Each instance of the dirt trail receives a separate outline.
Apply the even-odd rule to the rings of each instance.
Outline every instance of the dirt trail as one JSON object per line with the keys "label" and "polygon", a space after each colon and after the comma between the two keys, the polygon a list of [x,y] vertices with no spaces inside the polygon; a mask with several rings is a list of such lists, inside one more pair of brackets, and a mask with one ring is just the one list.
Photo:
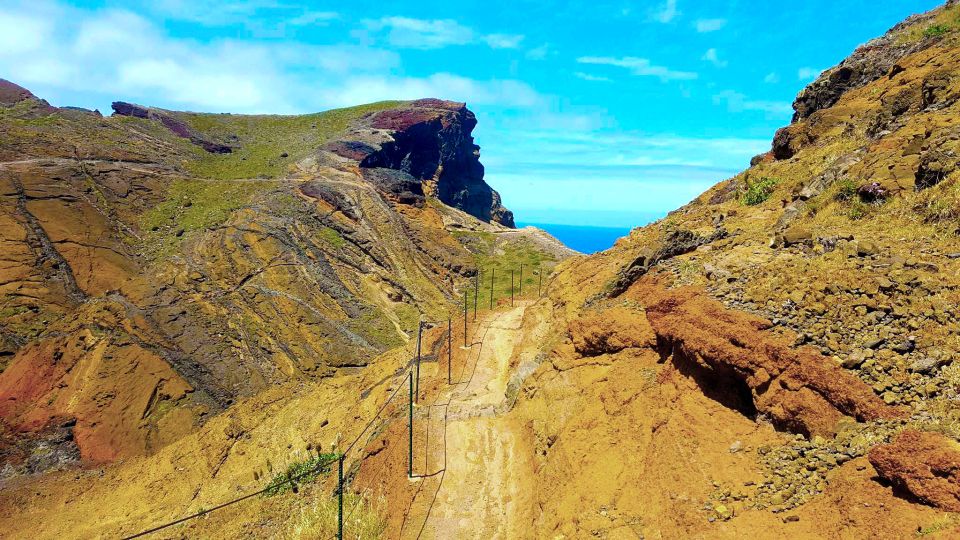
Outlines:
{"label": "dirt trail", "polygon": [[421,483],[399,538],[516,538],[529,528],[531,518],[526,513],[530,491],[521,480],[532,477],[532,446],[517,422],[507,414],[497,414],[506,397],[506,388],[511,376],[510,363],[515,347],[521,340],[521,325],[527,302],[507,311],[488,315],[471,334],[473,345],[465,351],[467,362],[459,383],[445,389],[433,404],[420,411],[427,434],[428,455],[417,461],[422,477],[413,481]]}

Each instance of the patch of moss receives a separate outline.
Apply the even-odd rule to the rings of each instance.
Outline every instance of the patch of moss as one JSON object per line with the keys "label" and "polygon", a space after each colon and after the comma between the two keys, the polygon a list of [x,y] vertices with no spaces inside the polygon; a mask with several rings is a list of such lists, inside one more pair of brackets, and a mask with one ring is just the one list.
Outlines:
{"label": "patch of moss", "polygon": [[324,241],[336,248],[340,248],[346,244],[346,240],[335,230],[329,227],[323,226],[319,232],[319,237]]}

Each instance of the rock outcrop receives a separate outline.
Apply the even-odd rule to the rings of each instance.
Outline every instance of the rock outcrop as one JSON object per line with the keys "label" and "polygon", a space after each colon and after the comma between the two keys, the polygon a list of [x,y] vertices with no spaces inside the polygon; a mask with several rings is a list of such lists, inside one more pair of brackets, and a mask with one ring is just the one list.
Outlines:
{"label": "rock outcrop", "polygon": [[897,436],[890,444],[878,445],[870,451],[869,458],[880,477],[899,489],[922,502],[952,512],[960,512],[960,445],[938,434],[913,430],[906,430]]}
{"label": "rock outcrop", "polygon": [[[412,102],[406,106],[374,114],[343,139],[327,143],[326,149],[343,157],[358,160],[363,169],[392,169],[422,183],[424,192],[485,222],[495,222],[511,228],[515,226],[512,212],[503,207],[499,194],[483,181],[484,169],[479,160],[479,147],[475,145],[471,134],[477,122],[474,114],[462,103],[431,99],[423,99]],[[392,184],[399,186],[386,188],[393,191],[416,193],[403,185],[411,182],[396,173],[386,174],[372,174],[372,178],[393,178]]]}

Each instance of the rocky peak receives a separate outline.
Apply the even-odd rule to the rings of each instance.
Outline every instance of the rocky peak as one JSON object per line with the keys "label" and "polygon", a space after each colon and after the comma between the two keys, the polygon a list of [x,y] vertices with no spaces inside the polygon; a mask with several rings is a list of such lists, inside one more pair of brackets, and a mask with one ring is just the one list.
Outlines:
{"label": "rocky peak", "polygon": [[[502,206],[499,194],[484,181],[484,168],[479,159],[479,147],[474,142],[472,131],[477,123],[476,117],[463,103],[434,99],[421,99],[366,117],[346,138],[326,144],[325,149],[345,158],[357,159],[366,179],[374,179],[378,187],[404,194],[421,195],[428,194],[485,222],[494,222],[514,228],[513,213]],[[387,169],[393,172],[375,171]],[[386,187],[392,182],[393,188]]]}

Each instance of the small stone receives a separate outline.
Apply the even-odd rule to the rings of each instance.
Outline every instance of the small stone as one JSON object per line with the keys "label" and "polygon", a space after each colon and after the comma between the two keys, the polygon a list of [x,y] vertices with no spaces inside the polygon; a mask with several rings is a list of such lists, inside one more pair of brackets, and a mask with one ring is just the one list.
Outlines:
{"label": "small stone", "polygon": [[742,448],[742,441],[738,440],[736,441],[730,445],[729,450],[730,453],[735,453],[739,452]]}
{"label": "small stone", "polygon": [[783,521],[784,523],[797,522],[800,520],[799,516],[795,515],[784,516]]}

